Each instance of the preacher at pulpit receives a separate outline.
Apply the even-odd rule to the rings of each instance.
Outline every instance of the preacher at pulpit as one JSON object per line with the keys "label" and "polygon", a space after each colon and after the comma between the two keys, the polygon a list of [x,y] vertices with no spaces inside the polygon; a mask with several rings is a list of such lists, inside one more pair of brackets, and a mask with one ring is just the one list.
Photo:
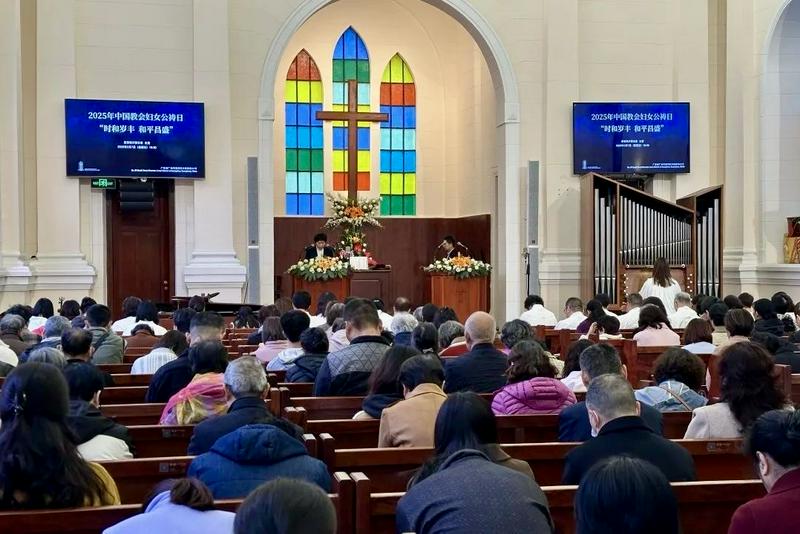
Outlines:
{"label": "preacher at pulpit", "polygon": [[329,257],[334,257],[334,249],[327,244],[327,235],[323,233],[319,233],[314,236],[314,244],[305,248],[305,258],[306,260],[324,256]]}
{"label": "preacher at pulpit", "polygon": [[452,235],[448,235],[443,238],[443,242],[439,245],[444,251],[444,258],[450,258],[457,256],[456,246],[458,243]]}

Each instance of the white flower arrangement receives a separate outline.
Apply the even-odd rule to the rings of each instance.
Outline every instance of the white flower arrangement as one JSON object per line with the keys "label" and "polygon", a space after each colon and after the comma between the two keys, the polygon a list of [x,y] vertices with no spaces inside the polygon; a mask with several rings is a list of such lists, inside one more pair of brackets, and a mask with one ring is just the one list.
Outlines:
{"label": "white flower arrangement", "polygon": [[422,269],[427,272],[452,275],[456,278],[463,279],[477,277],[485,277],[489,275],[491,270],[490,264],[465,256],[458,256],[456,257],[437,260]]}
{"label": "white flower arrangement", "polygon": [[321,257],[316,257],[308,260],[302,260],[291,266],[287,271],[289,274],[308,281],[329,280],[348,277],[350,270],[349,263],[345,262],[341,258]]}

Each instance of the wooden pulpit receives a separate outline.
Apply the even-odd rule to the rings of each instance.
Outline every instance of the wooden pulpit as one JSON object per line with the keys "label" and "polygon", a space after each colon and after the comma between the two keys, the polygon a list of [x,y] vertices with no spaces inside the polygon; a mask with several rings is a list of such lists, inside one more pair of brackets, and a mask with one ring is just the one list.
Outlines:
{"label": "wooden pulpit", "polygon": [[477,277],[462,279],[458,279],[452,276],[437,274],[431,274],[429,277],[431,302],[440,307],[449,307],[455,310],[460,322],[464,323],[471,313],[477,311],[488,311],[488,277]]}
{"label": "wooden pulpit", "polygon": [[298,277],[292,277],[293,281],[293,293],[300,291],[306,291],[310,293],[312,302],[311,310],[315,310],[319,300],[319,296],[325,292],[332,292],[338,300],[343,301],[350,293],[350,277],[340,278],[330,280],[308,281]]}

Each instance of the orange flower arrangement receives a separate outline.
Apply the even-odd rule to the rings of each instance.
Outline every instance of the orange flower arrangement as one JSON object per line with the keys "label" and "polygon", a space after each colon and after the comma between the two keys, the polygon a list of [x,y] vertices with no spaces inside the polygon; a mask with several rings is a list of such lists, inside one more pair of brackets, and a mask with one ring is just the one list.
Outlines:
{"label": "orange flower arrangement", "polygon": [[357,206],[349,206],[344,210],[345,216],[352,218],[359,218],[365,215],[364,211],[361,207]]}

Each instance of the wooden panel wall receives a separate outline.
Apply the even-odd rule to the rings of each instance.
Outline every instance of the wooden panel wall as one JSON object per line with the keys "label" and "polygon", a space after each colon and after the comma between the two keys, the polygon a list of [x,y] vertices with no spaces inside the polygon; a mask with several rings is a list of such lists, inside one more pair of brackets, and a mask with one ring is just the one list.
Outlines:
{"label": "wooden panel wall", "polygon": [[[487,214],[458,218],[389,218],[381,219],[384,229],[371,229],[367,231],[367,242],[377,261],[393,267],[393,283],[392,300],[398,296],[407,296],[416,305],[426,302],[426,278],[420,267],[430,263],[436,247],[445,235],[451,234],[470,248],[474,257],[484,261],[491,261],[491,217]],[[274,231],[276,287],[282,296],[291,295],[291,276],[285,274],[287,267],[297,260],[327,219],[316,217],[276,217]],[[328,232],[330,241],[335,242],[339,236],[337,231]],[[387,302],[387,308],[391,308],[391,302]],[[362,295],[369,298],[373,295]]]}

